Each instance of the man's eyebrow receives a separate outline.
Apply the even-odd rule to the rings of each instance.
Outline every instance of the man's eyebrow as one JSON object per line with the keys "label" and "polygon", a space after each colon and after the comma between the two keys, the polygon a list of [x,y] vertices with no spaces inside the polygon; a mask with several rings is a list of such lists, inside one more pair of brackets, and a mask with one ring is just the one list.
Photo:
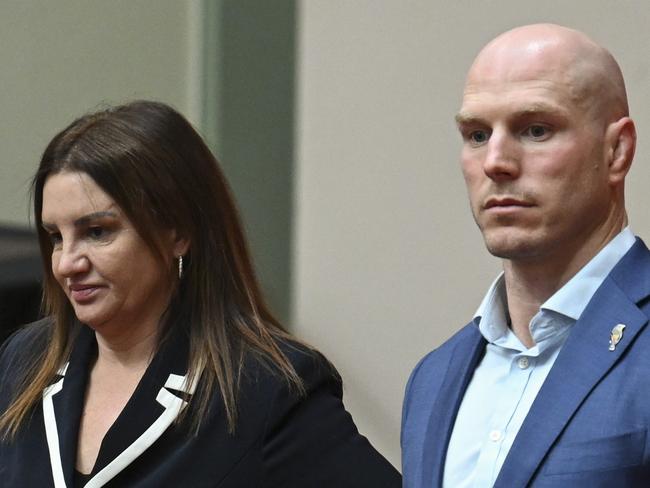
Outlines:
{"label": "man's eyebrow", "polygon": [[[107,217],[115,218],[118,216],[115,212],[108,210],[104,211],[100,211],[91,213],[83,216],[75,220],[73,223],[76,227],[82,227],[95,220]],[[54,231],[57,229],[56,225],[43,221],[41,225],[47,231]]]}
{"label": "man's eyebrow", "polygon": [[477,117],[470,113],[461,111],[455,116],[455,120],[457,125],[467,125],[475,123],[484,123],[483,119]]}
{"label": "man's eyebrow", "polygon": [[[508,115],[508,119],[513,119],[530,116],[539,115],[557,115],[564,116],[568,115],[567,109],[559,105],[544,103],[540,102],[538,103],[531,103]],[[455,117],[457,125],[487,124],[485,119],[469,112],[461,110]]]}
{"label": "man's eyebrow", "polygon": [[464,127],[479,126],[490,126],[491,124],[487,119],[476,114],[468,111],[461,111],[455,116],[455,121],[458,128],[462,130]]}
{"label": "man's eyebrow", "polygon": [[558,114],[562,115],[567,113],[567,109],[559,105],[544,103],[534,103],[519,110],[513,114],[515,117],[519,116],[523,116],[541,114]]}

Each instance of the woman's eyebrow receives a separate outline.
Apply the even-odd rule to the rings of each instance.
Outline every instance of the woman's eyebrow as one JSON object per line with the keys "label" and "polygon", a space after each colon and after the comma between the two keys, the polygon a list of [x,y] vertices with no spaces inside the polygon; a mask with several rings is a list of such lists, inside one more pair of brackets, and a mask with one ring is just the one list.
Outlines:
{"label": "woman's eyebrow", "polygon": [[[86,225],[90,222],[94,220],[103,218],[108,217],[116,218],[119,216],[115,212],[108,210],[104,211],[100,211],[91,213],[83,216],[75,220],[73,223],[76,227],[82,227]],[[44,221],[40,225],[47,231],[54,231],[57,229],[57,225]]]}
{"label": "woman's eyebrow", "polygon": [[105,211],[100,211],[91,213],[83,216],[79,218],[74,221],[74,225],[78,227],[86,225],[90,222],[94,220],[106,217],[111,217],[116,218],[117,214],[112,211],[109,210]]}

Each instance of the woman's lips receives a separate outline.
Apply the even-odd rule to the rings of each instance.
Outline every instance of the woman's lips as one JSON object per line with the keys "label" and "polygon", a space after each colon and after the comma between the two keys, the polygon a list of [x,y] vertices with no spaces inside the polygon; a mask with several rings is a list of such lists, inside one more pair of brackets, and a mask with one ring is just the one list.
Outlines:
{"label": "woman's lips", "polygon": [[98,285],[69,285],[70,294],[71,298],[76,302],[81,304],[92,301],[94,299],[100,288]]}

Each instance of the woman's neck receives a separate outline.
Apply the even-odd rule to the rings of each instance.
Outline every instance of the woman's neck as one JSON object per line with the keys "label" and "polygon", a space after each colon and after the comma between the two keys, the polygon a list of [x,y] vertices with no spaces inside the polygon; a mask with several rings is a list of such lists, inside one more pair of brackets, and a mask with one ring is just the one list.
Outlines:
{"label": "woman's neck", "polygon": [[148,365],[156,349],[159,337],[159,327],[139,328],[134,327],[123,333],[117,336],[109,336],[96,331],[95,333],[98,346],[98,351],[97,362],[109,365],[139,368],[139,366]]}

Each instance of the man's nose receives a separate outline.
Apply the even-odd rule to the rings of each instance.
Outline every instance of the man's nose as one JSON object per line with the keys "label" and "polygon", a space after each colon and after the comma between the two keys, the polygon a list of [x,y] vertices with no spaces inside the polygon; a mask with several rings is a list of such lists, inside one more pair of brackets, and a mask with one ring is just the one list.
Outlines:
{"label": "man's nose", "polygon": [[82,246],[74,244],[68,245],[64,244],[55,257],[52,262],[53,272],[63,277],[68,277],[88,271],[89,267],[89,260]]}
{"label": "man's nose", "polygon": [[491,179],[497,181],[518,178],[520,170],[520,152],[517,142],[513,136],[506,131],[500,130],[494,130],[488,141],[486,155],[484,161],[484,173]]}

